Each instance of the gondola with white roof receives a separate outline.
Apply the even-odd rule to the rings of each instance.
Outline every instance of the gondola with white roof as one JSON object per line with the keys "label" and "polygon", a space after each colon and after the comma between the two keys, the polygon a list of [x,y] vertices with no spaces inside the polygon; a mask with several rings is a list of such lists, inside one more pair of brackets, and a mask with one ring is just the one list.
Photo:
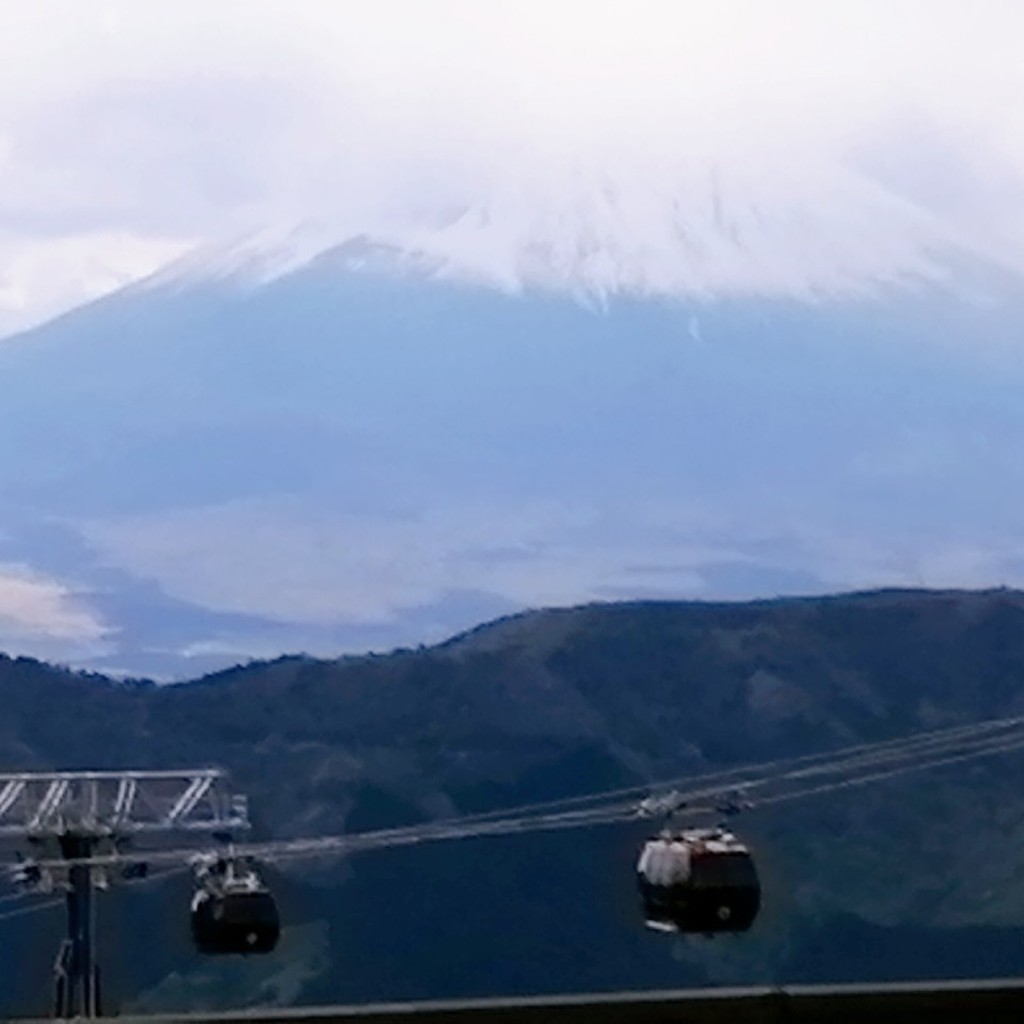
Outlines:
{"label": "gondola with white roof", "polygon": [[191,924],[193,939],[198,950],[205,954],[254,954],[269,953],[276,947],[280,933],[280,919],[276,901],[259,876],[250,858],[227,857],[203,858],[194,865],[197,884],[191,907]]}
{"label": "gondola with white roof", "polygon": [[760,884],[751,852],[734,834],[723,829],[667,830],[644,844],[637,865],[637,881],[648,926],[661,931],[709,934],[746,931],[752,926],[760,907]]}

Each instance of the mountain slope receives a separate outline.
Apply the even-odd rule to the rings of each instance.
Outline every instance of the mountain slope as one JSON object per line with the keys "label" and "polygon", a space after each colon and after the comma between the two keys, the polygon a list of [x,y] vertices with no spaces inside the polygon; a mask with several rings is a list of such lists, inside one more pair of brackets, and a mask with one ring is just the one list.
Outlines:
{"label": "mountain slope", "polygon": [[556,290],[505,291],[440,275],[401,249],[383,249],[364,239],[329,251],[283,276],[180,271],[82,309],[0,347],[0,585],[14,571],[61,590],[61,599],[94,620],[78,634],[21,621],[0,602],[0,639],[9,647],[113,670],[179,677],[281,648],[326,653],[437,639],[482,618],[528,607],[618,597],[761,596],[895,582],[979,584],[1020,579],[1022,540],[1013,510],[1024,489],[1017,452],[1024,437],[1019,396],[1024,373],[1016,342],[1023,305],[1017,280],[954,249],[939,255],[948,277],[808,302],[760,295],[667,300],[616,292],[598,306]]}
{"label": "mountain slope", "polygon": [[[1021,711],[1024,698],[1024,594],[994,592],[891,592],[747,604],[631,603],[528,614],[483,627],[435,648],[327,662],[292,657],[248,666],[168,689],[90,679],[27,662],[0,661],[0,692],[7,712],[0,735],[0,758],[7,767],[225,764],[250,800],[261,835],[307,835],[372,828],[595,791],[722,765],[797,754]],[[271,871],[290,925],[281,955],[258,963],[200,963],[187,951],[185,883],[170,883],[145,897],[125,892],[111,897],[103,943],[120,1005],[152,1009],[276,1000],[312,1002],[744,981],[867,980],[929,971],[946,976],[1023,971],[1024,883],[1017,853],[1024,826],[1019,754],[744,816],[738,825],[756,847],[766,890],[764,913],[752,935],[730,943],[667,942],[640,927],[632,885],[632,859],[647,827],[469,841]],[[44,951],[59,922],[0,922],[4,944]],[[22,1008],[38,998],[48,956],[26,954],[21,988],[9,978],[7,1006]],[[123,932],[129,925],[161,939],[126,961]],[[935,952],[930,966],[902,947],[912,939]],[[871,948],[892,950],[884,963]]]}

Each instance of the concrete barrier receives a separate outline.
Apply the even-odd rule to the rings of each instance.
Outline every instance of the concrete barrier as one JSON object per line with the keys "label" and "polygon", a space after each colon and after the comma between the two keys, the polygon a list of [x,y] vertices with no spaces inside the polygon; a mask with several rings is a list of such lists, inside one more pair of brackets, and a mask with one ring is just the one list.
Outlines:
{"label": "concrete barrier", "polygon": [[919,1020],[937,1024],[1020,1024],[1024,1019],[1024,978],[990,980],[861,985],[768,987],[591,994],[522,998],[228,1011],[223,1013],[118,1018],[121,1024],[477,1024],[707,1024],[905,1024]]}

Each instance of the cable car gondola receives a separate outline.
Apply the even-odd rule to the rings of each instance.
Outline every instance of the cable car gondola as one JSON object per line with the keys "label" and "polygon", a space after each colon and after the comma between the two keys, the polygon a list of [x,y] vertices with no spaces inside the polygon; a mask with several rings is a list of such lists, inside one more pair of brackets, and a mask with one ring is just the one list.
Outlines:
{"label": "cable car gondola", "polygon": [[747,931],[756,917],[760,906],[760,885],[753,858],[748,848],[731,833],[722,829],[690,829],[665,832],[644,844],[637,866],[637,878],[647,925],[661,931],[710,934]]}
{"label": "cable car gondola", "polygon": [[276,947],[280,933],[280,918],[275,900],[250,861],[231,858],[218,858],[198,866],[196,873],[198,886],[191,904],[191,924],[193,939],[198,950],[205,954],[267,954]]}

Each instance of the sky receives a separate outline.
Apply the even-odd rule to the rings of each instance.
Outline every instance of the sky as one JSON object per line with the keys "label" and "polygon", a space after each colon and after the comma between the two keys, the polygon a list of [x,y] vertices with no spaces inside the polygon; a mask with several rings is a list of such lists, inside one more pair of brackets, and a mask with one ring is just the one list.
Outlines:
{"label": "sky", "polygon": [[1024,5],[1015,0],[939,0],[726,2],[379,0],[374,3],[249,0],[210,2],[3,0],[0,4],[0,337],[148,274],[191,248],[250,230],[315,216],[355,231],[459,203],[509,182],[549,182],[524,192],[528,204],[550,187],[551,167],[611,161],[634,177],[651,164],[724,162],[726,166],[772,168],[778,182],[799,181],[840,161],[863,171],[1005,262],[1024,264],[1024,122],[1018,106],[1024,91]]}

